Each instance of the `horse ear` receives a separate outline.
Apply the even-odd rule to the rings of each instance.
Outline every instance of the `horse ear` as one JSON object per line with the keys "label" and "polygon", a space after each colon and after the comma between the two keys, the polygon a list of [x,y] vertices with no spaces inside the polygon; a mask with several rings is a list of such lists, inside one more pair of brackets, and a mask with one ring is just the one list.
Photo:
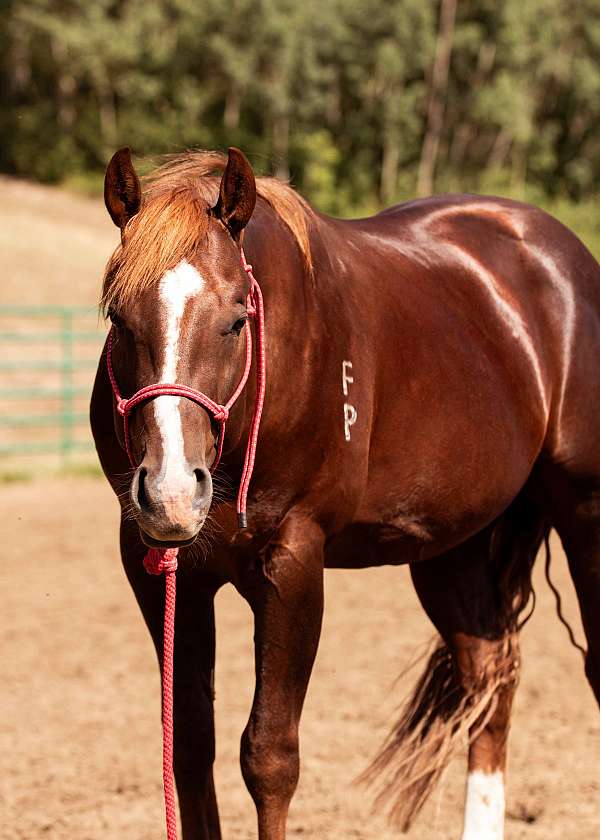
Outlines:
{"label": "horse ear", "polygon": [[252,216],[256,201],[256,187],[254,174],[251,166],[244,154],[238,148],[230,147],[228,151],[228,161],[222,177],[218,201],[213,210],[214,215],[221,220],[235,238],[237,238]]}
{"label": "horse ear", "polygon": [[128,221],[138,212],[141,202],[141,188],[139,179],[132,164],[130,147],[124,147],[116,152],[111,159],[106,170],[104,185],[104,198],[106,207],[115,225],[123,230]]}

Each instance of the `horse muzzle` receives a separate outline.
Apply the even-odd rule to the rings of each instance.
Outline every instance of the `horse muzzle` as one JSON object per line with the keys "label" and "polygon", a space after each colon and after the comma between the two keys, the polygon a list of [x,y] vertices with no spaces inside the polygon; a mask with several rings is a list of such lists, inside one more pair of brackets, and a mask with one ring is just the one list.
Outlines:
{"label": "horse muzzle", "polygon": [[142,463],[135,472],[130,489],[130,495],[133,512],[145,542],[152,547],[176,547],[193,543],[204,523],[212,502],[212,480],[209,470],[205,467],[177,470],[177,472],[153,469]]}

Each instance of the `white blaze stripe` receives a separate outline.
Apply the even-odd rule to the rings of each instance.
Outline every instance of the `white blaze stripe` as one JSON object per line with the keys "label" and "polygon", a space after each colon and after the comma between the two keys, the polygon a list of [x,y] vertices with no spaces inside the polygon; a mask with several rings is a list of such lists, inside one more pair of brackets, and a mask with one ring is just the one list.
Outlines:
{"label": "white blaze stripe", "polygon": [[465,808],[464,825],[462,840],[503,840],[504,834],[504,819],[505,799],[503,774],[499,771],[491,773],[486,773],[476,769],[468,774]]}
{"label": "white blaze stripe", "polygon": [[[166,383],[175,383],[177,379],[177,369],[179,357],[179,343],[181,322],[188,300],[200,293],[204,286],[204,280],[198,271],[184,259],[173,269],[165,273],[159,284],[159,296],[165,324],[165,341],[162,370],[159,381]],[[173,484],[177,485],[185,459],[181,417],[179,408],[180,398],[172,396],[162,396],[154,399],[154,415],[161,437],[163,453],[163,462],[158,486]]]}

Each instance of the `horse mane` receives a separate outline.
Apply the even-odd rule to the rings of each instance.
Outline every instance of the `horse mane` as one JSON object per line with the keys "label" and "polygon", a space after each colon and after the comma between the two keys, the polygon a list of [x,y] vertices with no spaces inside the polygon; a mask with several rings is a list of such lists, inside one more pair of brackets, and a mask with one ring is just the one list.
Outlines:
{"label": "horse mane", "polygon": [[[216,205],[221,176],[227,163],[227,155],[214,151],[190,150],[179,154],[164,156],[162,165],[142,179],[143,191],[142,206],[139,213],[132,217],[126,226],[122,244],[118,246],[108,262],[104,277],[101,303],[104,313],[110,308],[125,305],[140,293],[156,284],[166,272],[191,255],[200,247],[208,228],[208,208]],[[288,228],[300,249],[307,271],[312,275],[312,262],[309,237],[309,224],[314,212],[309,204],[288,184],[275,177],[256,177],[257,196],[267,203]]]}

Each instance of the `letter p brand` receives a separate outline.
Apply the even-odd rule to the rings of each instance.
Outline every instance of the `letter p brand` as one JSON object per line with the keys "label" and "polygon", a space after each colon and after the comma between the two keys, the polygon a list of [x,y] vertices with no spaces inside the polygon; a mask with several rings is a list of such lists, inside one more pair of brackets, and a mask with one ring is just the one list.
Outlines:
{"label": "letter p brand", "polygon": [[344,402],[344,429],[346,442],[351,440],[350,427],[356,423],[357,417],[357,412],[353,405]]}

